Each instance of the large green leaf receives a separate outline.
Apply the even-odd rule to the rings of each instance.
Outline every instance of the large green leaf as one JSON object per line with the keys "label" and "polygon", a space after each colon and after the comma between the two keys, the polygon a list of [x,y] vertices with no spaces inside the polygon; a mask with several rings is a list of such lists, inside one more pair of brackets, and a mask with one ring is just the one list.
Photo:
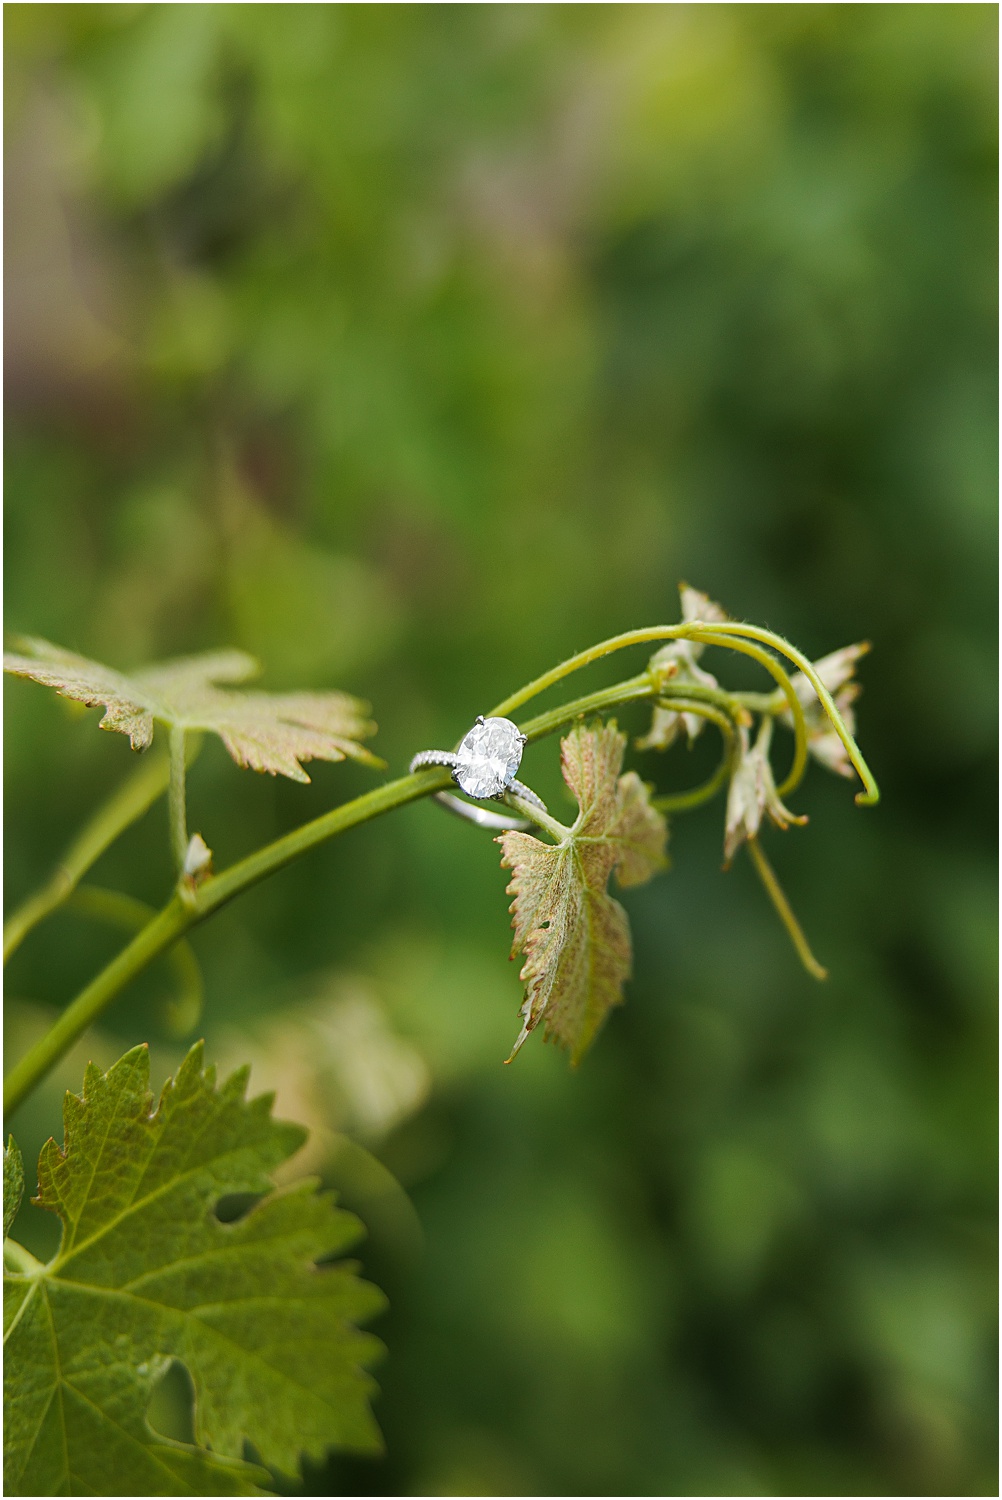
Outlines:
{"label": "large green leaf", "polygon": [[[270,1118],[271,1096],[245,1100],[246,1068],[218,1088],[197,1045],[152,1109],[147,1048],[134,1048],[105,1074],[90,1065],[81,1098],[67,1093],[64,1112],[65,1146],[48,1141],[39,1158],[39,1203],[63,1219],[62,1243],[54,1260],[34,1273],[5,1274],[6,1489],[9,1494],[254,1493],[255,1471],[240,1463],[246,1441],[276,1471],[295,1472],[301,1453],[319,1457],[330,1445],[371,1452],[382,1444],[367,1402],[375,1386],[365,1369],[382,1350],[379,1341],[353,1326],[384,1306],[381,1292],[358,1279],[351,1263],[318,1266],[357,1239],[362,1226],[307,1181],[285,1192],[271,1192],[270,1171],[303,1143],[303,1130]],[[172,1358],[183,1361],[194,1384],[196,1448],[168,1442],[155,1435],[145,1421],[151,1389]],[[222,1222],[214,1211],[223,1195],[268,1194],[236,1222]]]}

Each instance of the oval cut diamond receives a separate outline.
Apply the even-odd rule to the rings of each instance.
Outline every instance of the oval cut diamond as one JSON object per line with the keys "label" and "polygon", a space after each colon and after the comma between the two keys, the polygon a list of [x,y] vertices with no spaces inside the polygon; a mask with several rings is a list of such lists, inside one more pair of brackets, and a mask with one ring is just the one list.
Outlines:
{"label": "oval cut diamond", "polygon": [[507,718],[489,717],[473,727],[464,738],[457,751],[454,775],[456,782],[467,795],[479,799],[498,797],[502,794],[516,774],[522,757],[523,741],[517,726]]}

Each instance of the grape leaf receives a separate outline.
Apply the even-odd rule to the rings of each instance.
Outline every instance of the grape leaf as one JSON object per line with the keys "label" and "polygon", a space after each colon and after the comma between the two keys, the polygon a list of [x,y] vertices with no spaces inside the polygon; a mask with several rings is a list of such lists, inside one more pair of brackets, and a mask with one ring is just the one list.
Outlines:
{"label": "grape leaf", "polygon": [[[293,1474],[302,1452],[318,1458],[331,1446],[378,1452],[382,1441],[367,1403],[375,1385],[365,1370],[383,1346],[353,1325],[383,1307],[383,1294],[357,1277],[353,1264],[317,1265],[357,1239],[361,1225],[308,1182],[274,1193],[268,1173],[301,1145],[306,1132],[270,1117],[271,1095],[246,1101],[247,1068],[218,1088],[197,1044],[152,1109],[147,1049],[136,1047],[105,1073],[89,1065],[82,1096],[65,1095],[63,1150],[50,1139],[39,1156],[39,1204],[62,1217],[60,1251],[38,1274],[5,1275],[6,1493],[254,1493],[254,1470],[238,1462],[248,1440],[268,1467]],[[145,1416],[152,1386],[173,1357],[185,1364],[194,1384],[196,1447],[172,1444],[149,1429]],[[222,1195],[268,1193],[237,1222],[223,1223],[214,1211]]]}
{"label": "grape leaf", "polygon": [[23,1162],[21,1153],[11,1135],[4,1150],[3,1215],[3,1232],[5,1241],[17,1215],[23,1194],[24,1182]]}
{"label": "grape leaf", "polygon": [[367,706],[344,692],[273,694],[225,690],[217,684],[241,683],[257,675],[261,667],[253,657],[235,649],[182,658],[126,675],[32,636],[18,639],[22,652],[4,654],[4,670],[55,688],[61,694],[90,706],[103,705],[106,710],[99,727],[129,735],[133,750],[145,750],[152,741],[154,720],[187,730],[217,733],[238,765],[308,783],[309,779],[300,762],[312,759],[338,761],[348,757],[379,767],[384,764],[358,742],[376,730],[367,719]]}
{"label": "grape leaf", "polygon": [[526,961],[519,977],[527,984],[522,1027],[509,1061],[542,1019],[548,1037],[570,1050],[572,1063],[579,1063],[610,1008],[623,1001],[622,988],[631,968],[632,950],[627,915],[605,888],[613,871],[621,887],[641,884],[665,866],[666,823],[650,803],[645,786],[633,771],[619,776],[627,738],[612,723],[595,729],[575,728],[562,742],[562,775],[579,803],[578,819],[557,844],[547,844],[528,834],[512,831],[501,836],[502,865],[514,871],[507,893],[513,896],[514,952],[523,952]]}

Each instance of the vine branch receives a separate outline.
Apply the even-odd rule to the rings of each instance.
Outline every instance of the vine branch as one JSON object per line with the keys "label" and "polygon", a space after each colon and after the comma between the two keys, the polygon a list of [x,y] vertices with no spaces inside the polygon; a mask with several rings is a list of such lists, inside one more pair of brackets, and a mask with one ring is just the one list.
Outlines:
{"label": "vine branch", "polygon": [[[879,796],[875,781],[810,661],[781,638],[751,625],[696,622],[650,627],[613,637],[564,662],[497,705],[491,716],[505,716],[575,671],[628,646],[674,639],[690,639],[737,650],[761,663],[778,684],[781,694],[734,694],[693,683],[673,683],[652,670],[572,701],[527,721],[521,729],[531,741],[551,733],[584,714],[638,699],[655,698],[678,711],[696,712],[719,726],[724,739],[724,754],[716,772],[701,788],[656,799],[661,809],[679,810],[697,805],[718,790],[733,765],[735,727],[750,706],[771,716],[785,700],[791,710],[796,738],[794,760],[784,790],[800,779],[806,759],[807,735],[803,709],[787,671],[762,645],[785,655],[808,677],[865,785],[856,802],[872,805]],[[95,1021],[126,984],[194,927],[236,896],[316,846],[360,824],[447,787],[452,782],[449,768],[432,766],[392,781],[328,812],[281,837],[200,884],[180,882],[169,902],[144,925],[133,940],[78,994],[46,1034],[22,1058],[4,1081],[4,1113],[14,1111],[71,1045]],[[66,896],[99,853],[169,785],[173,851],[182,872],[188,844],[184,800],[185,737],[183,731],[171,731],[170,760],[147,768],[101,811],[75,843],[47,887],[11,918],[12,951],[28,929]],[[806,967],[819,978],[825,973],[812,954],[757,840],[748,843],[753,862]],[[512,804],[556,838],[567,833],[562,825],[516,797]]]}

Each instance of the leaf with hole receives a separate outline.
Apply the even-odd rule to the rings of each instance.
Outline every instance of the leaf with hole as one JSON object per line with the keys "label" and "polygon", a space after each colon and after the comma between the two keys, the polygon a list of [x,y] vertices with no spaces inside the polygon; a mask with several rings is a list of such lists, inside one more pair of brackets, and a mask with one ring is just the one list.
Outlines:
{"label": "leaf with hole", "polygon": [[[63,1219],[61,1246],[51,1263],[20,1275],[5,1270],[5,1478],[7,1494],[244,1494],[260,1492],[261,1471],[241,1461],[248,1442],[270,1469],[293,1475],[304,1453],[317,1460],[331,1447],[378,1452],[382,1443],[368,1404],[375,1386],[367,1370],[383,1346],[355,1325],[382,1309],[384,1297],[345,1261],[329,1262],[358,1238],[362,1226],[308,1180],[286,1191],[274,1192],[269,1173],[303,1144],[303,1129],[271,1119],[269,1096],[246,1100],[246,1068],[218,1088],[197,1044],[152,1107],[147,1048],[137,1046],[108,1071],[88,1067],[82,1096],[65,1096],[63,1149],[49,1140],[39,1157],[39,1203]],[[173,1359],[186,1366],[194,1386],[194,1447],[160,1438],[146,1423],[151,1390]],[[231,1194],[265,1195],[237,1221],[222,1223],[214,1209]]]}

